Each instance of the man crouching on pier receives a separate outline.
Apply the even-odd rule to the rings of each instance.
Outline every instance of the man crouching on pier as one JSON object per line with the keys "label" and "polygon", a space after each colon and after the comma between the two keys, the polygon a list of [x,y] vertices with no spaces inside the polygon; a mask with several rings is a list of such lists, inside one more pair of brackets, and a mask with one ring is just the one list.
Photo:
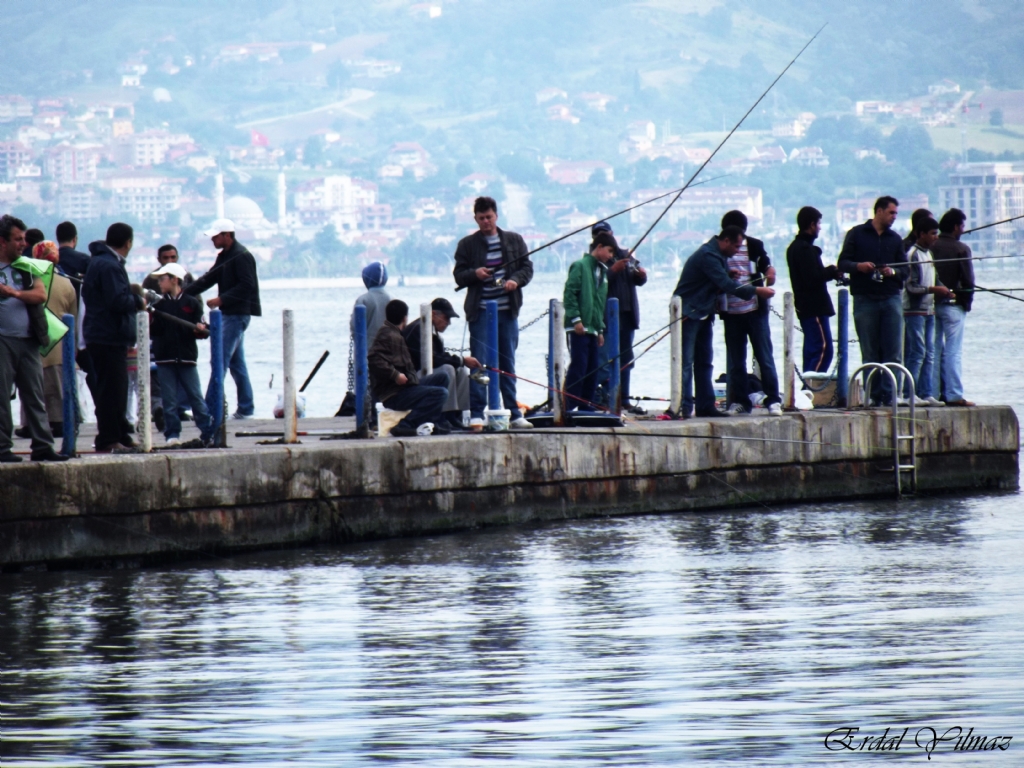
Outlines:
{"label": "man crouching on pier", "polygon": [[390,432],[397,437],[415,436],[420,425],[433,422],[435,434],[449,434],[450,430],[443,419],[443,408],[448,397],[449,377],[445,372],[436,372],[419,379],[401,331],[405,328],[409,308],[403,301],[394,299],[385,306],[385,322],[376,335],[368,354],[368,361],[371,389],[374,400],[395,411],[411,411]]}

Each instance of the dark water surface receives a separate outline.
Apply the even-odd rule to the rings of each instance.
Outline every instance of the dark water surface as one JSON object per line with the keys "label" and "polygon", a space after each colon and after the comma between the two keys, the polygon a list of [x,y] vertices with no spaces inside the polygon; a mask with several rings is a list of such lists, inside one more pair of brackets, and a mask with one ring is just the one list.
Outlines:
{"label": "dark water surface", "polygon": [[[621,518],[251,556],[162,569],[114,572],[30,573],[0,576],[1,764],[7,766],[362,765],[377,763],[440,765],[682,765],[705,761],[741,765],[858,764],[904,758],[925,765],[1023,765],[1024,757],[1024,496],[1004,494]],[[987,736],[1014,736],[1008,752],[952,753],[952,742],[938,745],[931,760],[912,742],[923,727],[942,732],[957,725]],[[896,754],[828,753],[823,742],[830,730],[860,726],[862,736],[911,730]]]}

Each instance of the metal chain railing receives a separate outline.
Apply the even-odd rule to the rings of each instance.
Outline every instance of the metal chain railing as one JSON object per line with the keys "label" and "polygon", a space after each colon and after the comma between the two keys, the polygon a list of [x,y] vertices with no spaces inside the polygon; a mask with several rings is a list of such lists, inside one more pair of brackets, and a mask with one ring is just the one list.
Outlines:
{"label": "metal chain railing", "polygon": [[[519,327],[519,332],[521,333],[549,315],[551,309],[547,309],[537,317],[530,321]],[[452,354],[463,354],[472,351],[468,348],[456,348],[444,347],[445,351]]]}
{"label": "metal chain railing", "polygon": [[[785,321],[784,316],[778,312],[775,308],[769,305],[769,310],[780,320]],[[795,329],[802,334],[805,333],[800,325],[794,324]],[[853,344],[858,343],[858,339],[854,338],[848,340],[848,344],[852,345]]]}

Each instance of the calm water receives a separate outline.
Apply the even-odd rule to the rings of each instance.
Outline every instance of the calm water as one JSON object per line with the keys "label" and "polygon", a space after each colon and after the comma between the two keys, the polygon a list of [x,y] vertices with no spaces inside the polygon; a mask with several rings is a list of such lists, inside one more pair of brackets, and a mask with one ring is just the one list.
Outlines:
{"label": "calm water", "polygon": [[1009,751],[969,759],[938,748],[933,764],[1020,765],[1024,736],[1024,565],[1024,504],[1018,495],[990,496],[622,518],[246,557],[160,570],[8,575],[0,580],[3,766],[344,765],[682,765],[705,761],[736,765],[859,764],[867,755],[836,756],[824,750],[824,736],[837,727],[859,726],[867,736],[909,726],[912,733],[896,756],[927,763],[911,740],[921,728],[975,727],[975,734],[1015,736]]}
{"label": "calm water", "polygon": [[[886,756],[929,762],[912,740],[922,729],[975,728],[974,734],[1015,736],[1009,751],[961,756],[940,745],[931,764],[1024,765],[1024,496],[1004,494],[962,498],[947,497],[611,519],[217,560],[170,568],[124,572],[36,573],[0,576],[0,756],[4,766],[345,765],[684,765],[703,761],[739,765],[853,764],[886,757],[825,751],[823,740],[836,727],[861,727],[861,737],[911,729],[899,752]],[[291,306],[297,315],[300,378],[325,348],[333,354],[309,391],[310,414],[332,414],[344,393],[348,314],[357,290],[266,291],[264,319],[254,321],[247,342],[259,413],[269,413],[280,383],[280,309]],[[1016,302],[982,295],[969,319],[964,355],[967,396],[982,402],[1024,403],[1015,349],[1024,327]],[[668,394],[668,348],[663,343],[640,362],[634,392],[655,396]],[[519,372],[543,381],[546,329],[544,321],[522,335]],[[643,289],[645,333],[661,325],[674,280],[666,277]],[[542,275],[528,293],[523,320],[534,318],[560,290],[560,280]],[[392,290],[411,305],[452,292],[440,287]],[[1024,273],[1007,270],[985,274],[988,287],[1023,286]],[[519,399],[539,403],[545,392],[523,385]],[[446,333],[449,346],[461,346],[461,324]]]}

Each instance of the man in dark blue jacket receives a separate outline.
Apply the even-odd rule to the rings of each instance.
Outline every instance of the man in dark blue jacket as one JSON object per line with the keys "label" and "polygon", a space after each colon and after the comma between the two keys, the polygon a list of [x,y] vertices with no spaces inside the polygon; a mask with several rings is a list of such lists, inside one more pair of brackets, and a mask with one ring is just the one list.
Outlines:
{"label": "man in dark blue jacket", "polygon": [[774,288],[739,284],[729,276],[726,260],[737,253],[744,238],[742,230],[736,226],[724,227],[720,235],[712,238],[687,259],[673,295],[681,296],[683,307],[682,337],[683,341],[683,373],[682,418],[689,418],[696,404],[695,415],[712,417],[728,415],[716,408],[713,385],[713,316],[718,295],[724,293],[751,300],[755,295],[763,300],[774,296]]}
{"label": "man in dark blue jacket", "polygon": [[[897,363],[901,361],[904,330],[901,292],[909,271],[902,238],[892,230],[898,211],[898,199],[884,195],[875,202],[873,219],[848,231],[838,259],[838,271],[851,274],[850,290],[854,300],[854,318],[863,362]],[[866,395],[872,404],[890,404],[894,395],[887,375],[881,372],[873,376],[871,391]]]}
{"label": "man in dark blue jacket", "polygon": [[85,306],[83,333],[96,376],[95,400],[98,431],[94,444],[96,451],[109,453],[116,449],[134,447],[125,416],[128,396],[127,349],[137,343],[137,328],[136,313],[145,307],[144,300],[132,292],[124,262],[133,245],[133,229],[126,223],[114,223],[108,229],[105,241],[95,241],[88,246],[91,254],[82,289],[82,295]]}
{"label": "man in dark blue jacket", "polygon": [[[231,418],[250,419],[254,417],[254,399],[244,354],[244,335],[252,316],[261,316],[258,279],[255,260],[251,253],[235,239],[235,224],[229,219],[217,219],[204,234],[210,236],[215,247],[221,249],[212,268],[184,289],[186,294],[198,296],[214,285],[218,285],[218,296],[207,300],[207,307],[221,309],[223,325],[223,352],[225,368],[229,369],[237,388],[237,409]],[[211,415],[220,413],[224,404],[211,402],[211,388],[207,388],[207,405]]]}

